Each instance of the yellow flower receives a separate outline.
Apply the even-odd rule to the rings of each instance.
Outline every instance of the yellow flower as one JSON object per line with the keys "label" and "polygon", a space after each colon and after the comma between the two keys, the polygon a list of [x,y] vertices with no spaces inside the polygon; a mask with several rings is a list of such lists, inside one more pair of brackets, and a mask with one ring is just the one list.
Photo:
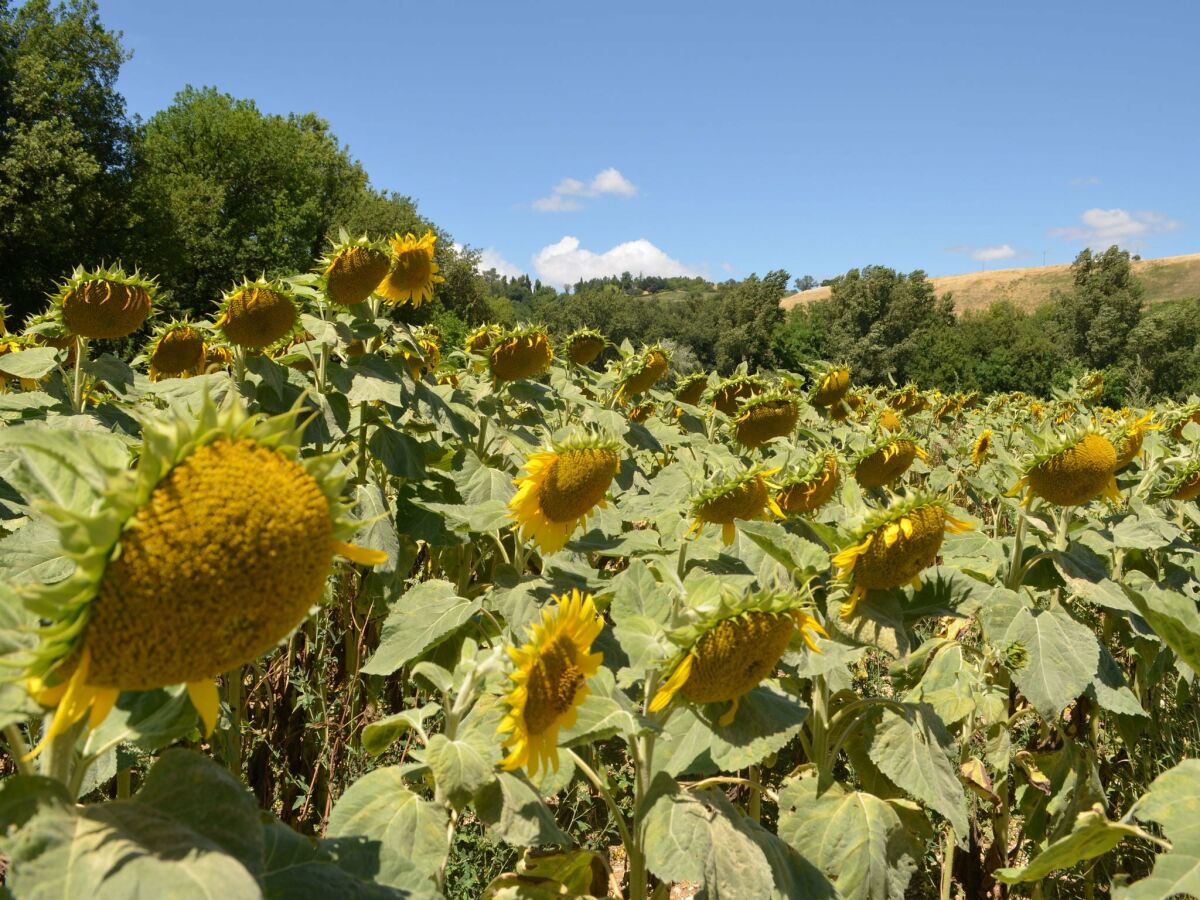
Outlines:
{"label": "yellow flower", "polygon": [[655,407],[652,402],[647,402],[635,406],[630,409],[629,416],[630,421],[639,424],[645,422],[653,414]]}
{"label": "yellow flower", "polygon": [[972,463],[978,467],[985,461],[990,451],[993,434],[992,429],[984,429],[978,436],[973,445],[972,452]]}
{"label": "yellow flower", "polygon": [[601,332],[590,329],[580,329],[568,336],[565,342],[566,354],[569,360],[579,366],[585,366],[594,361],[607,346],[607,341]]}
{"label": "yellow flower", "polygon": [[252,349],[259,349],[270,346],[288,335],[296,325],[298,314],[293,296],[281,285],[260,280],[246,283],[223,296],[221,314],[216,324],[231,344]]}
{"label": "yellow flower", "polygon": [[1114,471],[1121,471],[1133,462],[1142,449],[1145,433],[1151,430],[1157,430],[1162,428],[1162,424],[1151,424],[1155,412],[1151,411],[1129,424],[1125,430],[1117,449],[1117,459]]}
{"label": "yellow flower", "polygon": [[837,553],[831,560],[842,576],[852,580],[853,590],[841,613],[843,619],[851,616],[861,597],[869,590],[887,590],[910,583],[916,588],[920,586],[919,574],[934,563],[946,532],[959,533],[972,529],[972,525],[949,514],[940,501],[919,498],[900,505],[869,520],[859,535],[859,542]]}
{"label": "yellow flower", "polygon": [[700,402],[707,385],[708,377],[702,373],[697,373],[685,377],[679,380],[674,393],[674,398],[679,402],[695,406]]}
{"label": "yellow flower", "polygon": [[414,380],[420,379],[423,373],[437,368],[441,361],[440,349],[435,332],[430,331],[418,331],[414,336],[420,351],[414,350],[402,344],[398,349],[398,353],[405,362]]}
{"label": "yellow flower", "polygon": [[509,503],[510,514],[524,536],[533,538],[543,553],[555,553],[563,547],[579,524],[584,522],[595,508],[605,506],[605,496],[620,464],[616,444],[588,437],[556,446],[553,450],[532,454],[524,465],[526,475],[515,480],[519,490]]}
{"label": "yellow flower", "polygon": [[434,258],[434,245],[437,238],[431,231],[427,231],[419,240],[411,232],[403,237],[397,232],[389,241],[392,251],[392,259],[388,271],[376,289],[380,296],[394,304],[411,303],[415,308],[433,296],[434,284],[444,282],[444,277],[439,274],[439,267]]}
{"label": "yellow flower", "polygon": [[493,344],[489,357],[489,366],[492,377],[497,382],[510,381],[534,377],[547,371],[553,358],[553,350],[548,337],[542,329],[526,327],[507,332]]}
{"label": "yellow flower", "polygon": [[825,372],[819,380],[811,396],[811,401],[814,406],[828,407],[838,402],[846,393],[849,387],[851,378],[850,370],[844,366],[836,366]]}
{"label": "yellow flower", "polygon": [[665,375],[669,367],[670,355],[666,349],[656,345],[648,348],[638,357],[630,361],[616,394],[617,401],[622,404],[629,398],[643,393],[648,390]]}
{"label": "yellow flower", "polygon": [[499,326],[491,323],[480,326],[468,335],[465,341],[465,348],[468,353],[477,354],[484,354],[504,332]]}
{"label": "yellow flower", "polygon": [[596,610],[592,596],[575,589],[568,595],[554,596],[555,606],[542,611],[542,620],[531,627],[529,641],[518,648],[508,648],[508,654],[516,667],[510,676],[513,686],[504,699],[509,711],[498,727],[498,734],[508,734],[502,745],[511,750],[501,764],[506,771],[522,768],[532,777],[548,769],[558,770],[558,735],[561,728],[570,728],[575,724],[578,708],[589,694],[587,679],[596,673],[604,654],[590,652],[592,644],[603,629],[603,620]]}
{"label": "yellow flower", "polygon": [[889,432],[896,432],[901,430],[903,426],[901,419],[892,409],[885,409],[880,416],[879,421],[879,425],[882,430]]}
{"label": "yellow flower", "polygon": [[326,258],[321,260],[326,294],[330,301],[340,306],[349,307],[367,300],[389,273],[391,261],[387,252],[382,246],[369,241],[364,237],[354,242],[343,240],[333,247]]}
{"label": "yellow flower", "polygon": [[332,475],[332,458],[299,459],[299,433],[293,413],[260,422],[235,406],[220,415],[207,401],[194,425],[173,419],[147,425],[138,470],[115,475],[99,513],[52,509],[64,548],[77,567],[66,581],[31,588],[30,602],[49,621],[27,675],[38,698],[59,706],[42,746],[88,714],[90,728],[102,723],[121,692],[185,684],[208,733],[215,725],[218,703],[214,678],[268,651],[302,621],[321,596],[335,553],[365,564],[381,563],[387,555],[342,543],[358,527],[343,517],[342,478]]}
{"label": "yellow flower", "polygon": [[714,614],[672,636],[675,642],[683,645],[682,652],[668,664],[671,674],[656,692],[649,706],[650,713],[665,709],[678,695],[694,704],[732,703],[718,721],[719,726],[728,726],[735,718],[741,698],[772,673],[797,632],[809,649],[819,652],[812,633],[828,637],[825,631],[812,615],[798,608],[806,599],[797,594],[754,594],[732,607],[724,605]]}
{"label": "yellow flower", "polygon": [[741,406],[740,413],[734,422],[735,437],[743,445],[750,448],[759,447],[777,437],[786,436],[792,432],[797,422],[799,410],[795,400],[777,393],[753,397]]}
{"label": "yellow flower", "polygon": [[712,403],[721,412],[727,415],[732,415],[736,412],[739,401],[749,398],[766,390],[766,382],[758,376],[739,375],[728,378],[720,382],[712,391]]}
{"label": "yellow flower", "polygon": [[768,519],[772,513],[781,518],[783,514],[770,492],[766,477],[778,469],[763,471],[751,471],[706,490],[695,498],[692,505],[695,519],[688,533],[695,533],[706,523],[722,525],[722,542],[727,545],[732,543],[736,535],[735,520]]}
{"label": "yellow flower", "polygon": [[1160,498],[1164,497],[1181,502],[1200,497],[1200,460],[1195,460],[1173,473],[1165,479],[1155,493]]}
{"label": "yellow flower", "polygon": [[174,322],[159,331],[153,342],[149,355],[149,373],[151,380],[157,381],[162,377],[179,376],[187,374],[201,366],[204,360],[205,350],[203,335],[199,329],[186,322]]}
{"label": "yellow flower", "polygon": [[807,471],[795,477],[782,482],[775,498],[778,506],[786,515],[796,515],[815,511],[831,499],[838,485],[839,479],[839,467],[836,455],[832,453],[826,453],[815,458]]}
{"label": "yellow flower", "polygon": [[1080,439],[1067,442],[1055,451],[1041,456],[1032,464],[1007,495],[1014,496],[1024,488],[1028,489],[1022,505],[1028,506],[1035,494],[1059,506],[1073,506],[1083,504],[1100,495],[1119,503],[1120,498],[1115,479],[1117,457],[1116,450],[1108,439],[1098,434],[1090,433]]}
{"label": "yellow flower", "polygon": [[898,437],[869,450],[857,461],[854,471],[855,478],[863,488],[881,487],[894,481],[906,472],[916,458],[927,459],[926,453],[908,437]]}
{"label": "yellow flower", "polygon": [[115,339],[128,336],[141,327],[149,315],[156,286],[154,280],[141,277],[139,273],[128,275],[119,267],[98,269],[90,272],[77,268],[61,286],[53,301],[61,311],[62,321],[71,334],[91,339]]}

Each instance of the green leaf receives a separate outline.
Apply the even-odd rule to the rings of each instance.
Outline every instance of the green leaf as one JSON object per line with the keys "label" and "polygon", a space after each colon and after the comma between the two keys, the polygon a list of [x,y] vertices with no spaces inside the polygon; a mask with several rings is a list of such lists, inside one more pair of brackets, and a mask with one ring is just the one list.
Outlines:
{"label": "green leaf", "polygon": [[420,584],[400,596],[393,606],[384,624],[378,648],[362,669],[365,674],[378,675],[389,675],[431,649],[472,618],[481,608],[481,600],[467,600],[457,595],[454,585],[447,581],[431,580]]}
{"label": "green leaf", "polygon": [[816,544],[790,533],[782,526],[773,522],[743,520],[738,522],[737,529],[777,562],[784,566],[793,577],[801,581],[826,569],[829,555]]}
{"label": "green leaf", "polygon": [[1003,868],[996,870],[995,875],[998,880],[1007,884],[1014,884],[1040,881],[1055,871],[1071,867],[1081,862],[1099,857],[1114,848],[1127,837],[1150,837],[1143,830],[1135,826],[1110,821],[1099,803],[1092,808],[1078,815],[1072,832],[1065,837],[1050,844],[1027,865],[1021,868]]}
{"label": "green leaf", "polygon": [[1147,715],[1136,696],[1129,687],[1120,666],[1106,647],[1101,644],[1099,667],[1087,691],[1105,710],[1122,715],[1146,717]]}
{"label": "green leaf", "polygon": [[85,754],[99,754],[116,747],[123,742],[133,743],[145,751],[154,751],[191,732],[197,725],[198,717],[183,685],[150,691],[122,693],[111,713],[99,727],[90,733],[84,746]]}
{"label": "green leaf", "polygon": [[57,359],[61,351],[51,347],[39,347],[0,355],[0,372],[16,378],[39,379],[54,369],[58,364]]}
{"label": "green leaf", "polygon": [[471,800],[473,795],[494,779],[494,768],[497,756],[495,751],[496,743],[491,737],[475,732],[468,733],[465,739],[451,740],[443,734],[437,734],[431,737],[425,749],[424,761],[430,768],[435,780],[435,798],[440,802],[448,801],[457,809],[461,810]]}
{"label": "green leaf", "polygon": [[410,479],[421,479],[425,473],[425,463],[424,450],[420,442],[411,436],[382,423],[369,428],[368,448],[372,456],[379,460],[389,475]]}
{"label": "green leaf", "polygon": [[1148,791],[1136,804],[1133,811],[1140,820],[1156,822],[1172,845],[1171,851],[1157,855],[1151,875],[1126,888],[1114,890],[1112,900],[1151,900],[1179,896],[1200,896],[1200,760],[1187,759],[1159,776],[1152,782]]}
{"label": "green leaf", "polygon": [[442,708],[436,703],[427,703],[423,707],[411,709],[389,716],[366,725],[362,734],[363,748],[374,757],[384,752],[397,740],[411,729],[421,729],[424,720],[436,714]]}
{"label": "green leaf", "polygon": [[517,491],[511,474],[485,465],[474,452],[466,451],[461,466],[453,472],[452,476],[459,493],[467,504],[477,504],[489,501],[498,501],[507,504]]}
{"label": "green leaf", "polygon": [[[396,573],[401,557],[401,546],[386,499],[379,487],[373,484],[355,486],[355,502],[356,514],[365,524],[355,534],[352,543],[365,548],[381,550],[387,553],[387,561],[373,568],[376,573]],[[406,560],[410,566],[412,560]]]}
{"label": "green leaf", "polygon": [[1141,615],[1160,638],[1195,672],[1200,672],[1200,617],[1195,600],[1178,591],[1166,590],[1159,587],[1139,572],[1130,572],[1124,583],[1126,593]]}
{"label": "green leaf", "polygon": [[449,848],[446,828],[448,819],[445,809],[412,793],[405,784],[400,767],[394,766],[375,770],[357,780],[339,799],[330,816],[327,837],[347,839],[338,844],[343,853],[341,864],[347,870],[389,886],[417,890],[428,889],[434,875],[445,862]]}
{"label": "green leaf", "polygon": [[336,864],[337,841],[319,841],[299,834],[277,820],[264,825],[264,864],[263,887],[266,900],[290,900],[297,897],[335,897],[341,900],[388,900],[414,897],[413,893],[362,881]]}
{"label": "green leaf", "polygon": [[526,847],[536,847],[548,844],[571,845],[571,838],[559,828],[553,813],[546,805],[531,784],[523,777],[507,772],[499,772],[493,781],[484,786],[475,799],[475,810],[479,817],[497,837],[512,845]]}
{"label": "green leaf", "polygon": [[578,708],[575,725],[562,731],[559,741],[562,746],[574,746],[606,739],[619,734],[629,741],[644,728],[642,722],[625,694],[616,688],[612,671],[602,666],[589,681],[589,695]]}
{"label": "green leaf", "polygon": [[124,440],[110,432],[64,427],[52,427],[39,424],[27,424],[0,430],[0,451],[11,451],[21,460],[21,468],[6,473],[6,480],[23,493],[28,500],[43,499],[63,507],[81,512],[89,512],[105,489],[113,472],[126,469],[129,459],[129,452]]}
{"label": "green leaf", "polygon": [[836,783],[823,793],[818,793],[818,780],[815,774],[809,774],[787,784],[780,793],[779,836],[833,881],[839,896],[851,900],[902,900],[924,851],[923,843],[907,830],[892,804],[871,794],[847,790]]}
{"label": "green leaf", "polygon": [[1026,655],[1024,664],[1014,669],[1013,678],[1022,693],[1046,720],[1055,721],[1062,711],[1092,683],[1100,662],[1099,644],[1091,630],[1075,620],[1061,606],[1048,609],[1022,608],[1014,618],[1005,636],[1006,642],[1024,647]]}
{"label": "green leaf", "polygon": [[881,719],[872,729],[869,757],[886,777],[913,797],[949,820],[960,840],[965,839],[969,828],[964,790],[957,776],[956,764],[951,761],[953,742],[942,721],[927,703],[903,704],[899,710],[890,706],[884,710]]}

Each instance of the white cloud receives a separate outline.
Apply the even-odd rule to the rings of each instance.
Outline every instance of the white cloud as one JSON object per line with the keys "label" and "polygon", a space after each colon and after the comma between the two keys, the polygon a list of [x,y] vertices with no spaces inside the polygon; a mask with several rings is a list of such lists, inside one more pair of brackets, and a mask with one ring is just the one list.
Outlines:
{"label": "white cloud", "polygon": [[1016,252],[1008,243],[1000,245],[990,246],[975,248],[970,251],[970,255],[974,260],[982,262],[993,261],[1007,259],[1016,256]]}
{"label": "white cloud", "polygon": [[479,266],[479,271],[484,272],[494,268],[498,274],[512,278],[524,274],[522,270],[508,261],[494,247],[488,247],[481,251]]}
{"label": "white cloud", "polygon": [[613,166],[599,172],[587,183],[574,178],[564,178],[556,186],[550,196],[533,201],[533,209],[544,212],[559,212],[574,211],[584,208],[579,201],[571,198],[593,198],[608,194],[631,197],[637,194],[637,187],[627,179]]}
{"label": "white cloud", "polygon": [[543,247],[535,256],[533,262],[535,270],[542,280],[555,285],[569,285],[581,280],[617,275],[627,271],[635,275],[688,276],[697,274],[682,263],[672,258],[648,240],[640,239],[620,244],[604,252],[600,253],[581,248],[579,238],[567,235],[556,243]]}
{"label": "white cloud", "polygon": [[1093,208],[1082,213],[1080,219],[1082,225],[1054,228],[1049,231],[1050,236],[1084,243],[1093,248],[1104,249],[1114,244],[1142,243],[1147,236],[1169,232],[1182,227],[1182,223],[1163,214],[1149,211],[1132,212],[1122,209],[1107,209]]}

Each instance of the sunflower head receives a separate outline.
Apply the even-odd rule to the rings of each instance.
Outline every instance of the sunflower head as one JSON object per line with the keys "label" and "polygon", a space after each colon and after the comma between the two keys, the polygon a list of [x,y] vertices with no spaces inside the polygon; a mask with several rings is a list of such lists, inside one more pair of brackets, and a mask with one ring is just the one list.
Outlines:
{"label": "sunflower head", "polygon": [[902,434],[885,440],[868,448],[857,458],[854,468],[855,479],[864,488],[881,487],[892,483],[907,471],[916,458],[927,459],[925,453],[910,435]]}
{"label": "sunflower head", "polygon": [[1155,496],[1160,499],[1169,499],[1182,502],[1200,497],[1200,458],[1196,458],[1173,471],[1161,480],[1155,491]]}
{"label": "sunflower head", "polygon": [[832,451],[816,455],[806,468],[781,480],[775,497],[777,505],[785,515],[792,516],[816,511],[832,498],[838,486],[840,473],[837,457]]}
{"label": "sunflower head", "polygon": [[752,397],[742,403],[733,424],[734,433],[738,442],[749,448],[757,448],[775,438],[789,435],[795,428],[799,414],[798,404],[794,397],[778,392],[772,392]]}
{"label": "sunflower head", "polygon": [[620,464],[619,445],[614,441],[592,435],[580,435],[546,450],[532,454],[525,463],[525,474],[516,480],[517,492],[509,503],[510,516],[523,535],[532,539],[544,553],[553,553],[561,549],[579,524],[584,523],[594,509],[605,506],[605,497]]}
{"label": "sunflower head", "polygon": [[696,373],[682,377],[677,381],[673,397],[679,402],[694,406],[700,402],[708,382],[708,376],[703,373]]}
{"label": "sunflower head", "polygon": [[374,290],[387,301],[394,304],[410,303],[414,308],[433,297],[434,284],[444,282],[444,277],[439,274],[439,267],[434,257],[434,248],[437,238],[430,229],[419,240],[411,232],[402,237],[398,232],[388,242],[392,252],[388,268],[382,280]]}
{"label": "sunflower head", "polygon": [[725,544],[731,544],[736,534],[735,520],[768,519],[770,515],[783,516],[771,493],[766,477],[776,470],[753,469],[708,488],[695,497],[692,502],[692,512],[695,518],[689,533],[697,532],[705,523],[721,525],[722,539]]}
{"label": "sunflower head", "polygon": [[887,432],[897,432],[902,430],[903,424],[899,416],[891,407],[884,409],[879,416],[878,423],[880,429]]}
{"label": "sunflower head", "polygon": [[497,324],[483,324],[473,331],[465,338],[465,349],[468,353],[484,355],[503,334],[503,329]]}
{"label": "sunflower head", "polygon": [[533,326],[521,326],[506,332],[493,343],[488,359],[490,371],[494,381],[503,382],[535,377],[545,372],[554,358],[550,340],[544,328]]}
{"label": "sunflower head", "polygon": [[971,456],[972,464],[978,467],[986,460],[990,452],[993,438],[993,433],[991,429],[983,429],[973,443]]}
{"label": "sunflower head", "polygon": [[670,633],[671,640],[679,650],[664,666],[669,675],[655,694],[649,707],[650,712],[661,711],[678,697],[695,704],[732,703],[717,723],[723,727],[733,722],[741,698],[774,672],[783,653],[797,636],[811,649],[818,652],[813,634],[828,635],[808,610],[810,599],[806,593],[759,592],[738,598],[723,597],[716,608],[696,615],[692,623]]}
{"label": "sunflower head", "polygon": [[591,652],[591,646],[604,627],[591,594],[581,594],[577,589],[568,594],[553,596],[553,605],[543,609],[541,621],[531,626],[528,642],[518,647],[509,647],[508,652],[514,667],[510,677],[512,686],[503,699],[508,711],[498,727],[498,734],[507,735],[502,744],[510,751],[501,764],[507,770],[524,768],[531,777],[549,769],[558,770],[558,737],[560,729],[575,725],[578,707],[588,697],[587,679],[596,673],[604,654]]}
{"label": "sunflower head", "polygon": [[369,240],[365,235],[355,240],[349,240],[343,231],[341,237],[319,262],[320,269],[326,295],[332,303],[344,307],[350,307],[367,300],[377,289],[391,267],[391,260],[386,245]]}
{"label": "sunflower head", "polygon": [[853,590],[841,613],[843,618],[851,616],[859,600],[869,590],[887,590],[911,583],[918,587],[920,572],[934,563],[946,532],[958,533],[971,529],[972,525],[951,515],[944,501],[927,497],[914,497],[872,515],[856,533],[849,546],[833,556],[833,565],[840,570],[841,576],[851,581]]}
{"label": "sunflower head", "polygon": [[1114,501],[1120,500],[1115,480],[1117,453],[1111,441],[1096,432],[1081,433],[1076,432],[1050,443],[1044,451],[1034,456],[1027,466],[1022,477],[1008,494],[1012,496],[1027,488],[1024,506],[1036,495],[1058,506],[1073,506],[1083,504],[1100,495]]}
{"label": "sunflower head", "polygon": [[146,278],[136,271],[128,275],[119,265],[87,271],[78,266],[60,286],[52,301],[61,313],[61,319],[69,334],[91,339],[115,339],[128,336],[141,327],[149,315],[157,285],[154,279]]}
{"label": "sunflower head", "polygon": [[576,365],[585,366],[591,363],[603,352],[607,345],[607,340],[602,333],[596,330],[587,328],[574,331],[566,339],[564,343],[565,354],[570,361]]}
{"label": "sunflower head", "polygon": [[150,380],[188,375],[203,364],[205,352],[204,334],[199,327],[185,320],[171,322],[158,327],[152,337],[148,353]]}
{"label": "sunflower head", "polygon": [[721,381],[709,391],[709,397],[715,408],[726,415],[734,415],[740,402],[767,390],[768,386],[767,382],[759,376],[751,375],[735,375]]}
{"label": "sunflower head", "polygon": [[414,379],[420,379],[424,373],[435,370],[441,364],[441,354],[439,340],[439,335],[436,330],[429,328],[415,330],[413,336],[419,349],[413,349],[406,345],[400,345],[396,351],[396,355],[403,359]]}
{"label": "sunflower head", "polygon": [[213,677],[259,656],[287,635],[320,599],[335,553],[366,563],[382,562],[381,555],[343,543],[356,529],[340,499],[343,477],[334,474],[334,457],[299,458],[300,433],[295,412],[269,419],[252,418],[236,404],[219,413],[206,398],[196,422],[170,417],[145,424],[142,451],[135,471],[114,473],[102,504],[94,512],[50,507],[65,553],[75,562],[75,572],[65,581],[27,588],[26,604],[46,622],[26,673],[48,691],[60,686],[59,709],[47,737],[55,736],[91,711],[91,725],[101,722],[122,690],[145,690],[185,683],[210,731],[218,708]]}
{"label": "sunflower head", "polygon": [[1089,371],[1078,380],[1078,393],[1081,398],[1087,401],[1094,402],[1098,401],[1104,392],[1105,384],[1105,374],[1100,371]]}
{"label": "sunflower head", "polygon": [[629,411],[629,420],[636,424],[642,424],[648,420],[655,410],[655,403],[648,401],[632,406]]}
{"label": "sunflower head", "polygon": [[266,348],[285,338],[296,327],[298,312],[294,295],[280,283],[261,279],[253,282],[247,280],[224,295],[220,303],[221,312],[216,324],[230,344],[254,350]]}
{"label": "sunflower head", "polygon": [[617,391],[617,401],[623,403],[629,398],[644,393],[664,377],[668,370],[671,356],[670,350],[658,344],[645,348],[642,352],[631,358],[624,364],[620,385]]}
{"label": "sunflower head", "polygon": [[1184,430],[1190,423],[1200,423],[1200,402],[1191,402],[1178,409],[1165,420],[1165,426],[1174,440],[1182,440]]}
{"label": "sunflower head", "polygon": [[814,406],[823,407],[829,407],[841,400],[850,387],[851,375],[849,368],[843,365],[835,365],[820,371],[816,377],[810,401]]}
{"label": "sunflower head", "polygon": [[1126,425],[1114,443],[1117,449],[1117,459],[1115,470],[1119,472],[1131,464],[1141,451],[1146,431],[1162,429],[1163,425],[1153,423],[1154,412],[1150,411]]}

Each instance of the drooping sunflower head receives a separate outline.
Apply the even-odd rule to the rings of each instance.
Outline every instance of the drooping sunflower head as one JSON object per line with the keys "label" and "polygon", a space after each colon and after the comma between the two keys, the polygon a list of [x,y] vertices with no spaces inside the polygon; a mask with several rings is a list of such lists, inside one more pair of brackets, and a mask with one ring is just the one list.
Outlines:
{"label": "drooping sunflower head", "polygon": [[629,412],[629,420],[636,424],[641,424],[645,422],[654,414],[655,408],[655,403],[647,401],[630,407]]}
{"label": "drooping sunflower head", "polygon": [[1114,443],[1117,449],[1117,459],[1115,470],[1119,472],[1131,464],[1141,451],[1146,431],[1162,429],[1163,425],[1153,423],[1154,411],[1149,411],[1142,416],[1129,423],[1124,427]]}
{"label": "drooping sunflower head", "polygon": [[1200,423],[1200,402],[1190,402],[1182,406],[1166,417],[1164,424],[1173,440],[1182,440],[1184,431],[1192,423]]}
{"label": "drooping sunflower head", "polygon": [[769,388],[766,380],[759,376],[742,374],[729,377],[721,381],[710,390],[709,396],[715,408],[726,415],[732,416],[736,413],[739,402],[765,391]]}
{"label": "drooping sunflower head", "polygon": [[738,442],[748,448],[757,448],[775,438],[789,435],[795,428],[799,414],[799,407],[794,397],[777,391],[753,396],[742,403],[733,424],[734,434]]}
{"label": "drooping sunflower head", "polygon": [[545,372],[553,361],[553,351],[550,340],[544,328],[533,326],[521,326],[506,332],[493,343],[489,358],[489,368],[494,381],[503,382],[535,377]]}
{"label": "drooping sunflower head", "polygon": [[391,268],[391,259],[386,245],[371,240],[365,235],[355,240],[350,240],[343,231],[341,237],[318,263],[320,269],[326,295],[332,303],[344,307],[350,307],[367,300],[377,289]]}
{"label": "drooping sunflower head", "polygon": [[608,342],[602,333],[594,329],[585,329],[574,330],[565,340],[564,345],[565,354],[570,361],[576,365],[585,366],[593,362],[604,350],[607,346]]}
{"label": "drooping sunflower head", "polygon": [[922,394],[915,384],[909,383],[889,397],[888,402],[889,406],[906,417],[918,414],[928,408],[929,404],[928,398]]}
{"label": "drooping sunflower head", "polygon": [[840,473],[837,455],[831,451],[814,456],[807,467],[779,481],[779,488],[775,496],[777,505],[785,515],[791,516],[814,512],[832,499],[838,485]]}
{"label": "drooping sunflower head", "polygon": [[973,443],[971,456],[972,464],[977,467],[983,464],[990,452],[993,437],[993,433],[991,429],[983,429]]}
{"label": "drooping sunflower head", "polygon": [[435,370],[441,364],[440,336],[436,330],[431,328],[425,328],[414,331],[413,338],[417,345],[415,349],[405,343],[397,346],[396,353],[406,364],[412,377],[416,380],[421,378],[424,373]]}
{"label": "drooping sunflower head", "polygon": [[204,362],[205,347],[204,334],[200,327],[184,320],[170,322],[157,328],[151,340],[147,354],[150,378],[155,381],[165,377],[176,377],[189,375]]}
{"label": "drooping sunflower head", "polygon": [[677,381],[673,397],[679,402],[694,406],[699,404],[708,383],[708,376],[704,373],[696,373],[682,377]]}
{"label": "drooping sunflower head", "polygon": [[944,501],[927,497],[914,497],[872,515],[855,534],[849,546],[833,556],[833,565],[840,570],[840,575],[852,583],[852,593],[840,612],[843,618],[851,617],[858,602],[868,590],[887,590],[910,583],[919,587],[919,574],[935,562],[946,532],[959,533],[971,529],[972,525],[951,515]]}
{"label": "drooping sunflower head", "polygon": [[1082,399],[1092,402],[1098,401],[1104,392],[1105,384],[1105,374],[1101,371],[1088,371],[1078,381],[1078,394]]}
{"label": "drooping sunflower head", "polygon": [[605,506],[605,497],[620,464],[619,446],[615,441],[592,435],[580,435],[546,450],[532,454],[525,463],[525,474],[514,481],[519,488],[509,503],[510,516],[523,535],[536,543],[544,554],[561,550],[574,531],[596,508]]}
{"label": "drooping sunflower head", "polygon": [[1073,506],[1083,504],[1100,495],[1119,503],[1120,498],[1115,479],[1117,454],[1112,442],[1100,434],[1091,431],[1082,434],[1076,432],[1051,442],[1027,464],[1023,475],[1010,491],[1008,496],[1013,496],[1026,489],[1026,495],[1022,505],[1028,505],[1035,495],[1059,506]]}
{"label": "drooping sunflower head", "polygon": [[957,396],[946,397],[941,398],[934,412],[934,420],[940,422],[944,422],[954,417],[961,409],[961,398]]}
{"label": "drooping sunflower head", "polygon": [[657,344],[646,348],[640,353],[626,361],[622,368],[621,380],[616,395],[619,402],[623,403],[630,398],[646,392],[665,376],[669,368],[671,353],[667,348]]}
{"label": "drooping sunflower head", "polygon": [[541,621],[531,626],[529,640],[519,647],[509,647],[508,652],[514,668],[510,676],[512,687],[503,699],[508,711],[498,727],[498,733],[507,735],[502,744],[510,751],[501,764],[505,770],[525,769],[534,778],[540,771],[558,770],[558,737],[560,729],[572,727],[576,722],[578,706],[588,697],[587,679],[598,671],[604,654],[591,652],[591,646],[603,628],[603,620],[597,611],[592,596],[575,590],[570,593],[553,597],[554,605],[543,609]]}
{"label": "drooping sunflower head", "polygon": [[1169,499],[1182,502],[1200,497],[1200,458],[1195,458],[1189,462],[1176,468],[1161,479],[1154,492],[1157,499]]}
{"label": "drooping sunflower head", "polygon": [[144,277],[136,271],[129,275],[119,266],[97,268],[89,272],[78,266],[61,285],[52,300],[61,312],[61,319],[70,334],[90,339],[115,339],[128,336],[141,327],[149,315],[157,285],[154,279]]}
{"label": "drooping sunflower head", "polygon": [[841,400],[850,387],[851,375],[849,368],[844,365],[834,365],[819,371],[816,375],[810,401],[814,406],[823,407],[829,407]]}
{"label": "drooping sunflower head", "polygon": [[771,514],[782,518],[783,514],[771,493],[771,487],[766,478],[776,470],[753,469],[719,483],[701,492],[692,500],[692,512],[695,518],[688,533],[696,533],[705,523],[721,525],[723,543],[731,545],[736,535],[735,519],[752,520],[770,518]]}
{"label": "drooping sunflower head", "polygon": [[911,435],[903,434],[885,440],[869,447],[859,455],[854,466],[854,477],[863,488],[881,487],[892,483],[907,471],[916,458],[927,459],[926,454],[916,443]]}
{"label": "drooping sunflower head", "polygon": [[27,605],[47,622],[27,670],[43,700],[59,707],[47,740],[89,714],[92,726],[102,721],[121,691],[185,684],[210,731],[216,718],[217,698],[213,677],[256,658],[288,635],[320,598],[336,553],[366,564],[381,563],[383,555],[343,543],[357,529],[340,498],[344,478],[334,473],[335,457],[300,458],[296,411],[270,419],[252,418],[237,404],[219,413],[206,399],[195,421],[170,416],[146,423],[137,470],[115,473],[98,510],[48,509],[59,529],[61,545],[77,567],[68,580],[27,588]]}
{"label": "drooping sunflower head", "polygon": [[439,267],[434,257],[436,237],[430,229],[419,240],[411,232],[402,237],[399,232],[389,239],[392,254],[387,272],[375,290],[385,300],[394,304],[410,303],[417,308],[422,302],[432,299],[435,284],[444,282],[444,277],[439,274]]}
{"label": "drooping sunflower head", "polygon": [[902,430],[903,424],[900,418],[894,410],[890,407],[884,409],[880,414],[878,424],[881,430],[888,432],[897,432]]}
{"label": "drooping sunflower head", "polygon": [[253,350],[263,349],[280,341],[292,332],[298,320],[298,311],[294,295],[282,283],[260,279],[253,282],[246,280],[225,294],[220,302],[220,315],[216,323],[230,344]]}
{"label": "drooping sunflower head", "polygon": [[723,597],[716,608],[697,615],[694,622],[670,633],[671,640],[679,649],[663,669],[670,674],[655,694],[647,711],[658,713],[678,697],[693,704],[732,703],[717,722],[723,727],[733,723],[740,699],[773,673],[788,646],[798,638],[813,651],[819,652],[813,635],[828,635],[809,611],[811,598],[805,593],[758,592],[738,598]]}
{"label": "drooping sunflower head", "polygon": [[465,348],[468,353],[484,355],[503,334],[503,329],[497,324],[483,324],[473,331],[465,338]]}

